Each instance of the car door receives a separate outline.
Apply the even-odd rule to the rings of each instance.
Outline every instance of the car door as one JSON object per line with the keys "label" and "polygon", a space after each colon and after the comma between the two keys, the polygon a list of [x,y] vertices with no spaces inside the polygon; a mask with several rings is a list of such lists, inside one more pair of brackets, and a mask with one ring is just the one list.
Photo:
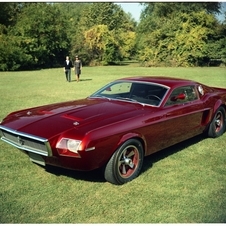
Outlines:
{"label": "car door", "polygon": [[[164,106],[159,112],[159,119],[161,115],[161,118],[158,122],[150,124],[148,127],[147,134],[149,146],[152,149],[148,152],[155,152],[162,149],[190,138],[203,132],[202,121],[203,113],[204,109],[202,101],[198,97],[197,91],[194,86],[183,86],[185,87],[176,88],[171,94],[166,102]],[[155,131],[154,140],[153,139],[153,131]]]}

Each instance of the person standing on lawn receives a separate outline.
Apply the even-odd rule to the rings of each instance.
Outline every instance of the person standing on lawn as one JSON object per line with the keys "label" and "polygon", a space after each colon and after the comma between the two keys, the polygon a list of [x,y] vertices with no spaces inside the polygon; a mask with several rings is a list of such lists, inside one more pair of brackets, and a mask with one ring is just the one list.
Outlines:
{"label": "person standing on lawn", "polygon": [[71,82],[71,68],[73,68],[72,62],[70,61],[69,56],[67,56],[65,61],[64,64],[64,71],[66,76],[66,80],[69,82]]}
{"label": "person standing on lawn", "polygon": [[75,59],[74,64],[74,68],[77,82],[79,82],[81,71],[82,67],[82,63],[78,56],[76,56]]}

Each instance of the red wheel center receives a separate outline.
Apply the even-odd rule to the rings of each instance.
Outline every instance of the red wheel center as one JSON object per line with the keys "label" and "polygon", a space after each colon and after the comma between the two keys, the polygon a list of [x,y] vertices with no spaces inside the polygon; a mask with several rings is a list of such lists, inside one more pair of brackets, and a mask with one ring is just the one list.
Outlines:
{"label": "red wheel center", "polygon": [[139,157],[139,153],[137,149],[135,148],[129,149],[129,151],[128,148],[122,153],[121,160],[119,162],[119,172],[121,176],[122,177],[126,178],[131,176],[136,170],[138,163]]}

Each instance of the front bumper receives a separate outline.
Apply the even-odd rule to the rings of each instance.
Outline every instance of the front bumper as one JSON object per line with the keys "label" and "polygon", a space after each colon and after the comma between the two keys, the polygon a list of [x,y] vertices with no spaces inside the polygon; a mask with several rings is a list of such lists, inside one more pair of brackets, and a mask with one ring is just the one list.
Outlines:
{"label": "front bumper", "polygon": [[48,139],[40,137],[35,136],[28,134],[16,131],[3,126],[0,126],[0,132],[1,140],[21,150],[26,151],[29,153],[32,153],[37,154],[43,156],[52,156],[52,150],[50,145]]}

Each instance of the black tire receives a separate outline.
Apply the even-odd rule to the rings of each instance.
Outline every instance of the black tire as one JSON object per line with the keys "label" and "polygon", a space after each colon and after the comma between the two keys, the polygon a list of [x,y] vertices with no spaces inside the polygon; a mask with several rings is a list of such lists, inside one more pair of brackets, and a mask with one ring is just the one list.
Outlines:
{"label": "black tire", "polygon": [[120,185],[128,182],[132,180],[138,176],[141,170],[143,163],[144,154],[143,147],[140,141],[139,141],[135,139],[130,139],[125,142],[122,146],[118,148],[111,158],[107,164],[105,168],[104,176],[107,181],[113,184]]}
{"label": "black tire", "polygon": [[219,107],[216,112],[209,126],[208,132],[208,136],[214,138],[221,136],[225,131],[226,125],[225,109],[223,107]]}

